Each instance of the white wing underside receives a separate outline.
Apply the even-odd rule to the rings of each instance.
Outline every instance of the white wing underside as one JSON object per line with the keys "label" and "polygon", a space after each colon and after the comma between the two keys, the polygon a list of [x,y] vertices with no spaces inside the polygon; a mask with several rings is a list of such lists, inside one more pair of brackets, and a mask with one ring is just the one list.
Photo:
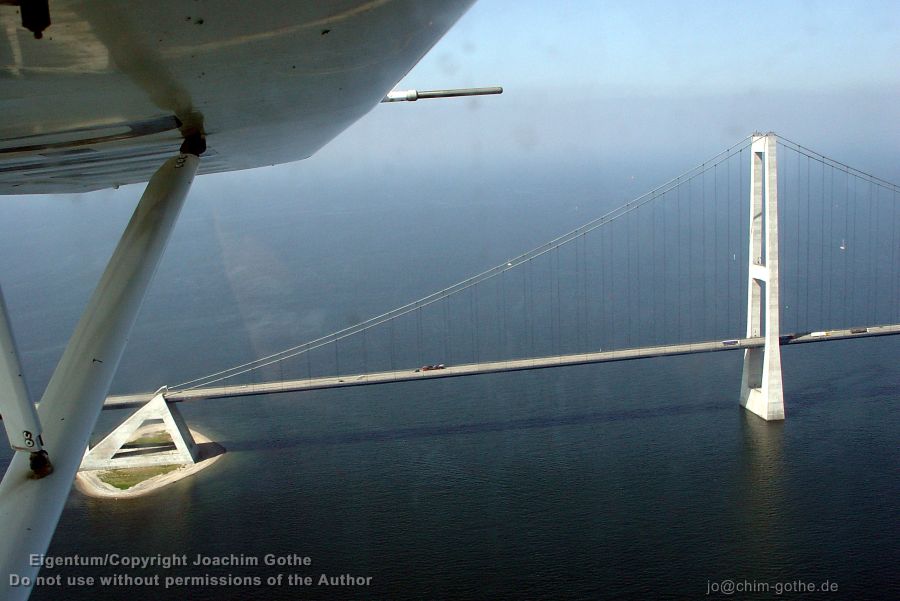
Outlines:
{"label": "white wing underside", "polygon": [[80,192],[146,180],[180,144],[183,130],[202,129],[209,144],[198,173],[230,171],[288,162],[308,157],[376,105],[467,9],[472,0],[374,0],[251,2],[232,0],[189,2],[170,0],[136,2],[54,0],[50,5],[52,23],[39,40],[22,27],[17,7],[0,4],[0,112],[0,194]]}

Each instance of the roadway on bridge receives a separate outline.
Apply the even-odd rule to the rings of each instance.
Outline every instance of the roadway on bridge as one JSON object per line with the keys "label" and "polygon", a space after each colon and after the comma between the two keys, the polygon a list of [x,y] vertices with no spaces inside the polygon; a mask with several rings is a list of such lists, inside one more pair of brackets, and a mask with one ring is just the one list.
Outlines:
{"label": "roadway on bridge", "polygon": [[[555,367],[629,360],[666,356],[713,352],[763,347],[765,338],[755,337],[725,341],[721,340],[645,347],[575,354],[484,362],[472,364],[449,365],[441,369],[422,371],[409,369],[326,377],[275,381],[250,384],[212,386],[165,392],[165,399],[170,402],[176,402],[269,394],[376,384],[427,380],[431,379],[549,368]],[[885,325],[833,330],[782,336],[781,345],[787,345],[900,334],[900,324]],[[150,400],[154,393],[108,396],[104,409],[135,408]]]}

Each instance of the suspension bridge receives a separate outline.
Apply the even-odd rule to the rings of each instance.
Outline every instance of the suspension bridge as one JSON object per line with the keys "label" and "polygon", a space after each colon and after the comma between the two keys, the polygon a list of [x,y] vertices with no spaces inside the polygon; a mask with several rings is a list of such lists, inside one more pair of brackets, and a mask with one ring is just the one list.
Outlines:
{"label": "suspension bridge", "polygon": [[432,379],[701,352],[739,350],[745,353],[739,400],[749,410],[767,420],[784,419],[780,346],[900,333],[900,239],[897,231],[900,187],[771,133],[754,135],[649,192],[568,233],[472,277],[373,318],[282,351],[150,393],[108,397],[106,408],[137,407],[158,394],[171,404],[181,401]]}

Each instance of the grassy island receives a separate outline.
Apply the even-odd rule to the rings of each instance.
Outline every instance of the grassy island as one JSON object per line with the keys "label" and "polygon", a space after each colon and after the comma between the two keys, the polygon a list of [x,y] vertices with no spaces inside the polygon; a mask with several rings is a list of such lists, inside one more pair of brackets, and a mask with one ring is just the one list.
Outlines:
{"label": "grassy island", "polygon": [[165,474],[179,468],[179,465],[163,465],[158,466],[139,468],[109,470],[102,472],[98,475],[99,479],[108,484],[122,490],[126,490],[139,483],[159,475]]}

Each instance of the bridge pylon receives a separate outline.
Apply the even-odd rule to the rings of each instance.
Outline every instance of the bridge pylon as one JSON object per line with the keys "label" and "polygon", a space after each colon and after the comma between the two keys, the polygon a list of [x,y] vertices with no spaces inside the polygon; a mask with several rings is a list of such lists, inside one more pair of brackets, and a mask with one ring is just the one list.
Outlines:
{"label": "bridge pylon", "polygon": [[779,274],[776,136],[771,132],[767,134],[753,134],[751,142],[749,255],[747,329],[747,338],[765,336],[765,345],[760,348],[746,349],[744,353],[740,403],[748,410],[766,420],[783,420],[785,416],[780,348],[779,304]]}

